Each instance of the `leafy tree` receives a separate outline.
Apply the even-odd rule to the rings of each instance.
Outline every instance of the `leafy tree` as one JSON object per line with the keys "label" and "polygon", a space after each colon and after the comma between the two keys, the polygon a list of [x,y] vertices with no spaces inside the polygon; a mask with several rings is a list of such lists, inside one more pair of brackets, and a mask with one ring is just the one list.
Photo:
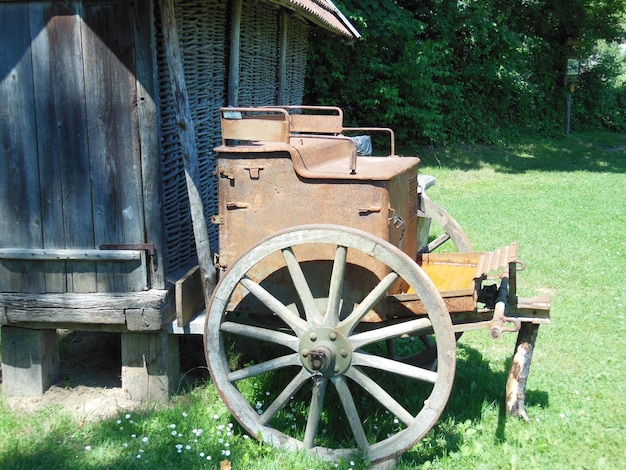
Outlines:
{"label": "leafy tree", "polygon": [[[626,4],[621,0],[344,0],[336,2],[363,33],[363,39],[348,47],[330,38],[318,36],[311,42],[306,101],[339,105],[345,108],[347,118],[354,124],[393,126],[400,139],[442,143],[451,140],[494,142],[517,133],[556,132],[562,128],[566,90],[564,84],[566,61],[573,39],[577,40],[578,53],[586,57],[591,55],[599,39],[614,41],[624,39],[624,15]],[[606,69],[604,73],[619,74],[617,67]],[[618,106],[619,100],[614,98],[612,106]],[[606,80],[602,86],[615,86]],[[585,106],[594,106],[587,99]]]}

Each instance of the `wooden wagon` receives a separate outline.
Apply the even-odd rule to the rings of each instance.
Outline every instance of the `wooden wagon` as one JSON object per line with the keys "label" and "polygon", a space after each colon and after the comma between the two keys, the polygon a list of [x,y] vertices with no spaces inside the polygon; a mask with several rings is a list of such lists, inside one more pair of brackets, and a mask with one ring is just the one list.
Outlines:
{"label": "wooden wagon", "polygon": [[[524,417],[524,390],[538,325],[549,322],[549,298],[519,299],[516,292],[517,273],[523,266],[514,243],[492,252],[473,252],[465,234],[451,216],[425,196],[428,178],[418,178],[419,158],[394,156],[393,132],[388,129],[345,129],[340,108],[316,107],[230,108],[221,108],[222,144],[218,148],[219,209],[210,222],[219,226],[220,254],[200,260],[204,273],[219,272],[219,284],[208,289],[204,333],[206,358],[215,387],[235,417],[249,433],[276,446],[308,450],[331,460],[360,454],[373,463],[391,460],[407,450],[433,426],[445,407],[454,381],[457,339],[464,331],[484,329],[495,339],[505,332],[518,332],[518,343],[507,387],[507,412]],[[381,131],[390,135],[391,156],[381,157],[359,155],[355,141],[348,133]],[[436,238],[428,236],[433,219],[444,233]],[[451,253],[440,250],[447,240],[455,248]]]}

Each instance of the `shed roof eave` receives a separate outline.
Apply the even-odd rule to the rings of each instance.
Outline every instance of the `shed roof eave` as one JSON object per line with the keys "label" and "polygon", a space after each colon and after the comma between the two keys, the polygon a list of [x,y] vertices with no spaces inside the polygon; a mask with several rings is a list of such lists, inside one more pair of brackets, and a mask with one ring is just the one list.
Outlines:
{"label": "shed roof eave", "polygon": [[345,37],[350,40],[360,39],[361,35],[356,28],[334,4],[331,0],[267,0],[270,2],[284,7],[296,12],[308,20],[334,33]]}

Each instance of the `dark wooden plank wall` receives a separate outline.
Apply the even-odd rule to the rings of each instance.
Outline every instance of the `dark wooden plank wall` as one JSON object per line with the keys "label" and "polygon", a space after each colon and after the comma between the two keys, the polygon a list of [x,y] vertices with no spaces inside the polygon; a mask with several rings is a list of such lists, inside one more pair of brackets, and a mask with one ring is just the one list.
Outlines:
{"label": "dark wooden plank wall", "polygon": [[[80,22],[72,5],[63,3],[30,3],[30,30],[34,35],[31,44],[31,53],[33,57],[33,86],[35,94],[37,138],[41,192],[44,248],[71,248],[94,247],[93,216],[91,209],[91,195],[87,140],[83,69],[80,35]],[[72,266],[72,262],[60,261],[45,263],[46,292],[92,292],[96,290],[95,277],[88,274],[95,272],[95,264],[87,263]]]}
{"label": "dark wooden plank wall", "polygon": [[[35,103],[34,98],[31,56],[27,52],[30,44],[28,11],[22,4],[1,4],[2,12],[0,16],[0,35],[12,40],[0,40],[0,154],[1,159],[0,178],[0,239],[3,246],[12,247],[16,246],[37,247],[42,246],[42,234],[39,189],[39,180],[35,123]],[[37,289],[43,282],[43,275],[41,271],[31,271],[24,263],[7,261],[0,264],[0,291],[3,286],[26,292]]]}
{"label": "dark wooden plank wall", "polygon": [[[137,243],[145,241],[140,144],[135,71],[134,7],[129,3],[112,3],[84,6],[80,3],[0,3],[0,56],[3,60],[0,93],[2,101],[1,165],[2,198],[0,205],[3,232],[0,236],[0,247],[75,249],[80,248],[98,248],[101,243]],[[0,291],[69,292],[123,291],[141,290],[147,287],[146,265],[138,262],[120,263],[66,260],[40,262],[20,262],[3,260],[0,264]],[[5,103],[10,103],[11,112],[6,111]]]}
{"label": "dark wooden plank wall", "polygon": [[[90,27],[82,27],[83,54],[85,58],[85,89],[91,173],[98,176],[92,183],[95,246],[106,244],[142,242],[144,238],[141,160],[137,103],[137,86],[135,78],[135,53],[133,37],[133,11],[126,5],[86,6],[82,21]],[[128,284],[140,287],[147,280],[141,270],[128,271],[129,263],[107,263],[98,265],[98,291],[124,290]]]}

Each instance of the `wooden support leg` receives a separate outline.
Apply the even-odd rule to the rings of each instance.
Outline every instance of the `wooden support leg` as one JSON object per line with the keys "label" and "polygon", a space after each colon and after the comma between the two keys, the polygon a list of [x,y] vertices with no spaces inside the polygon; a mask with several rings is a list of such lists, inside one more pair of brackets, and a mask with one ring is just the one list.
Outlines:
{"label": "wooden support leg", "polygon": [[2,389],[5,395],[22,397],[42,395],[51,385],[58,381],[59,375],[59,358],[57,342],[57,333],[55,329],[47,330],[38,330],[7,326],[3,326],[0,330],[1,334],[2,360]]}
{"label": "wooden support leg", "polygon": [[178,384],[179,376],[179,358],[178,337],[174,335],[169,335],[165,332],[160,331],[155,333],[121,333],[122,359],[122,387],[129,392],[132,399],[141,402],[154,401],[164,403],[169,400],[171,392],[175,390]]}
{"label": "wooden support leg", "polygon": [[514,355],[506,386],[506,416],[519,416],[528,421],[529,419],[525,407],[525,397],[526,385],[530,370],[531,363],[536,340],[538,333],[539,324],[524,322],[518,334]]}

